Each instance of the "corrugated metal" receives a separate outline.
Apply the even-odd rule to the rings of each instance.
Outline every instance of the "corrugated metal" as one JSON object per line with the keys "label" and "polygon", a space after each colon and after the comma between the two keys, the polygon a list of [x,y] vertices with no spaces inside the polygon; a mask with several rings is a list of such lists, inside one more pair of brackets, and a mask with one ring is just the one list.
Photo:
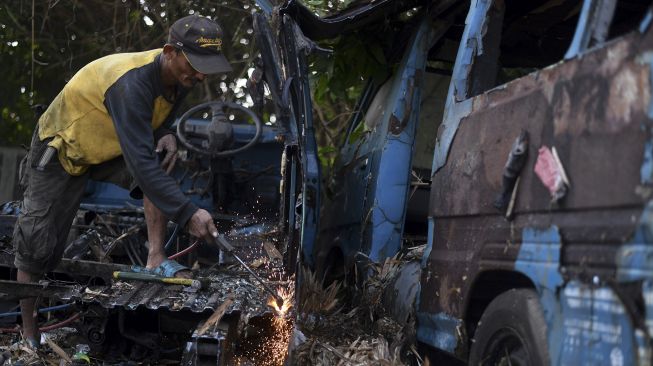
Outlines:
{"label": "corrugated metal", "polygon": [[268,311],[267,303],[268,297],[267,293],[244,273],[230,272],[215,272],[204,276],[210,280],[208,288],[193,292],[183,286],[158,284],[132,281],[117,281],[111,286],[99,286],[91,287],[74,300],[89,304],[97,304],[105,308],[121,307],[132,310],[141,307],[154,310],[159,309],[174,311],[191,311],[197,313],[214,310],[223,303],[229,293],[234,292],[236,301],[228,308],[227,313],[236,311],[250,315],[263,313]]}

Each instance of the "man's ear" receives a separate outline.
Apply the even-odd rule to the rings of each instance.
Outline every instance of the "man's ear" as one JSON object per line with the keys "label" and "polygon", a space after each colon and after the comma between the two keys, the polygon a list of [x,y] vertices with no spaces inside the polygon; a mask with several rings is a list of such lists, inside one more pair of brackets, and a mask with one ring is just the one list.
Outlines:
{"label": "man's ear", "polygon": [[163,48],[163,55],[167,58],[171,58],[176,53],[176,49],[173,45],[169,44],[165,44]]}

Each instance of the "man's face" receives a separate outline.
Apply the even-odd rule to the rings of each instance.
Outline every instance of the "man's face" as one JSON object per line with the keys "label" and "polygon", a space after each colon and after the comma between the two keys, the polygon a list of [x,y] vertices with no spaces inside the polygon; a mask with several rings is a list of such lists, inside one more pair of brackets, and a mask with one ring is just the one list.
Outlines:
{"label": "man's face", "polygon": [[186,88],[192,88],[195,84],[204,80],[206,75],[195,70],[181,50],[175,50],[172,54],[171,70],[174,77],[176,78],[177,82]]}

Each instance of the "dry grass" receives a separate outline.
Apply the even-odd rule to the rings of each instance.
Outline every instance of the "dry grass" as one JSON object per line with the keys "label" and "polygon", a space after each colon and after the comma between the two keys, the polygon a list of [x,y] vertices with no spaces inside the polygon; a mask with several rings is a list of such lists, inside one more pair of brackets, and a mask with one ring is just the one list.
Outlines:
{"label": "dry grass", "polygon": [[401,360],[399,347],[391,350],[387,342],[384,338],[380,338],[364,339],[358,338],[348,345],[333,346],[315,339],[305,343],[298,351],[301,360],[296,364],[333,365],[337,366],[356,365],[371,365],[394,366],[401,366],[405,365]]}
{"label": "dry grass", "polygon": [[339,302],[337,296],[342,288],[342,284],[338,281],[331,283],[328,287],[324,288],[322,281],[318,280],[316,274],[306,268],[301,268],[302,281],[300,285],[298,301],[299,303],[298,312],[301,314],[330,314],[334,312]]}
{"label": "dry grass", "polygon": [[303,280],[300,287],[298,329],[304,333],[306,340],[292,351],[292,365],[373,365],[392,366],[407,365],[407,357],[412,358],[414,364],[421,365],[422,361],[412,346],[409,335],[415,331],[407,328],[414,325],[401,325],[387,315],[382,302],[383,293],[400,272],[403,264],[418,257],[423,248],[418,247],[410,251],[405,256],[397,255],[380,263],[372,263],[361,269],[368,275],[365,281],[355,289],[346,288],[350,293],[354,292],[353,305],[347,311],[343,311],[343,301],[337,297],[345,292],[342,283],[336,282],[324,288],[322,283],[311,270],[301,269]]}

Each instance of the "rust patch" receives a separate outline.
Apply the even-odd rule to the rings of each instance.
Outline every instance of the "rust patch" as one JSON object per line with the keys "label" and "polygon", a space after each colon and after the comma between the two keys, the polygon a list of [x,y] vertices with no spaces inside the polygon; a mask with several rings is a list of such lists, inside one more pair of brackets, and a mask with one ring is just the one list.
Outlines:
{"label": "rust patch", "polygon": [[[401,99],[402,105],[396,110],[391,115],[389,121],[388,130],[391,134],[395,135],[399,135],[405,128],[407,126],[411,116],[412,110],[412,102],[414,95],[413,95],[415,87],[415,80],[414,75],[407,80],[407,85],[404,98]],[[403,118],[400,120],[397,116],[397,114],[403,114]]]}
{"label": "rust patch", "polygon": [[[395,114],[394,113],[390,116],[389,127],[389,132],[395,135],[399,135],[404,128],[405,126],[404,122],[399,120]],[[406,120],[406,118],[403,119]]]}

